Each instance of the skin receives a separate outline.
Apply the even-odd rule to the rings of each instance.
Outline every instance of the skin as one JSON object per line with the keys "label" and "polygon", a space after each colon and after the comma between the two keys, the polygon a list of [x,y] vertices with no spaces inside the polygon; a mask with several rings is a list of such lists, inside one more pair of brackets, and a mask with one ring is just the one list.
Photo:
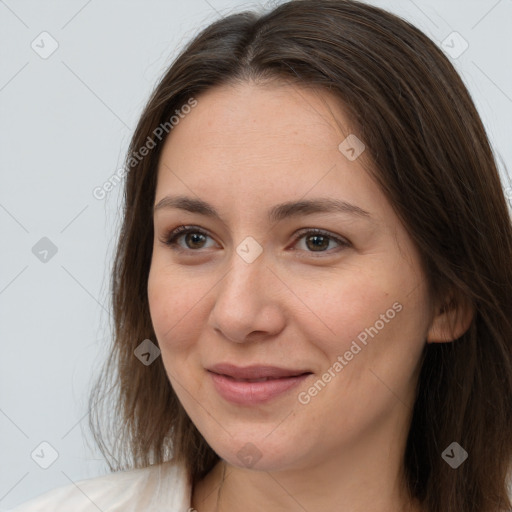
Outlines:
{"label": "skin", "polygon": [[[222,221],[174,208],[156,210],[154,217],[155,236],[148,288],[151,317],[169,379],[190,418],[222,460],[194,487],[191,506],[199,512],[215,511],[222,470],[226,470],[218,511],[318,511],[323,510],[374,511],[421,510],[404,493],[401,465],[418,376],[420,356],[426,342],[449,342],[469,327],[469,314],[448,333],[455,309],[432,315],[426,281],[419,262],[419,255],[388,201],[363,168],[361,157],[351,162],[337,147],[350,132],[350,123],[336,98],[327,93],[280,83],[258,84],[248,83],[216,87],[197,97],[198,105],[174,127],[164,146],[159,165],[155,204],[168,195],[184,195],[209,202],[220,214]],[[259,406],[233,405],[218,395],[205,368],[220,361],[240,365],[261,364],[306,369],[314,373],[299,387]],[[266,210],[281,202],[324,197],[345,200],[371,213],[370,221],[343,213],[313,213],[269,223]],[[305,405],[298,400],[298,393],[308,390],[348,349],[360,333],[377,322],[397,302],[402,308],[348,363]],[[209,236],[192,238],[184,234],[177,243],[181,252],[163,243],[168,231],[182,225],[201,227]],[[235,249],[250,235],[264,250],[251,264],[244,260]],[[315,227],[350,243],[347,248],[329,237],[319,250],[309,236],[298,231]],[[248,442],[253,444],[261,458],[250,468],[236,455]]]}

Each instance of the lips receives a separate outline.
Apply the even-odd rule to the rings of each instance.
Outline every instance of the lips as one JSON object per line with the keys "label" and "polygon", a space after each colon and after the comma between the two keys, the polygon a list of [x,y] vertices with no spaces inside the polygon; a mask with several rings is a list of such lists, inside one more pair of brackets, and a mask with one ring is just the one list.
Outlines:
{"label": "lips", "polygon": [[248,367],[242,368],[236,367],[216,366],[215,370],[234,374],[237,376],[232,376],[225,373],[216,373],[213,368],[208,371],[212,383],[219,396],[228,402],[237,406],[248,407],[262,406],[271,402],[279,397],[291,396],[291,391],[312,376],[311,372],[266,366]]}
{"label": "lips", "polygon": [[240,367],[226,363],[221,363],[206,369],[210,372],[225,376],[236,381],[249,382],[264,382],[268,380],[283,379],[313,373],[306,369],[290,369],[272,366],[262,365],[256,365],[244,367]]}

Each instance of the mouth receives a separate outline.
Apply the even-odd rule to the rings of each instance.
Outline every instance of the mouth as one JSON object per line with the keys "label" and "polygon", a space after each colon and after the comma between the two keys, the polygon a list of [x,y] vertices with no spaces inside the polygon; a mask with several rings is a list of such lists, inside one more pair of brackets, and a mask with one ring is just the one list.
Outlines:
{"label": "mouth", "polygon": [[208,369],[215,389],[220,396],[227,401],[237,405],[252,406],[268,402],[286,393],[313,374],[310,370],[287,369],[269,366],[236,367],[232,365],[222,364]]}
{"label": "mouth", "polygon": [[231,378],[238,381],[246,381],[261,382],[272,379],[277,379],[301,376],[302,375],[312,373],[310,370],[304,369],[295,369],[285,368],[267,365],[257,365],[241,367],[227,363],[221,363],[208,368],[207,369],[208,371]]}

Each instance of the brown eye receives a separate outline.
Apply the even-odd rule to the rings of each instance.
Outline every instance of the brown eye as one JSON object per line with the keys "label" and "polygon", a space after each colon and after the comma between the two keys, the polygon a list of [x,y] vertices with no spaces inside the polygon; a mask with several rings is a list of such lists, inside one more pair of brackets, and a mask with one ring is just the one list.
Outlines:
{"label": "brown eye", "polygon": [[312,253],[324,253],[331,254],[332,250],[327,250],[332,243],[338,244],[339,247],[344,248],[350,247],[352,245],[347,241],[322,230],[315,229],[311,229],[304,232],[296,238],[296,243],[300,240],[304,239],[306,248],[301,250]]}
{"label": "brown eye", "polygon": [[[177,250],[194,250],[203,249],[207,238],[210,238],[206,232],[199,228],[191,226],[181,226],[171,231],[162,241],[165,244]],[[183,237],[185,246],[179,242]]]}
{"label": "brown eye", "polygon": [[[175,250],[180,251],[198,251],[202,249],[207,248],[205,244],[210,235],[199,227],[189,226],[180,226],[173,230],[161,241]],[[310,229],[305,231],[300,235],[295,238],[295,246],[300,239],[305,241],[304,248],[299,250],[308,253],[317,253],[320,255],[326,252],[329,256],[337,247],[329,248],[330,244],[338,244],[338,249],[352,246],[348,241],[321,230],[315,229]],[[179,240],[184,239],[184,245]]]}
{"label": "brown eye", "polygon": [[206,236],[204,234],[195,232],[190,232],[183,235],[181,236],[184,236],[185,243],[188,247],[193,249],[202,248],[202,244],[203,246],[205,241]]}
{"label": "brown eye", "polygon": [[306,237],[306,243],[307,247],[314,251],[318,249],[321,250],[326,249],[329,245],[330,241],[328,237],[321,235],[311,235]]}

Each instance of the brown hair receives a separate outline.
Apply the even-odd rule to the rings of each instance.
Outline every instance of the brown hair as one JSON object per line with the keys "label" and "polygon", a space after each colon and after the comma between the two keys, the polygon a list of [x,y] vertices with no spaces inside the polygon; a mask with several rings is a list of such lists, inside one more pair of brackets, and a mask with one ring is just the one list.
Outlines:
{"label": "brown hair", "polygon": [[[448,58],[426,35],[406,21],[379,8],[348,0],[294,0],[264,14],[245,12],[225,17],[207,27],[182,51],[155,89],[134,132],[128,156],[123,218],[112,275],[114,334],[112,351],[91,397],[91,429],[112,470],[142,467],[172,459],[184,461],[193,483],[206,474],[219,459],[190,420],[169,383],[161,358],[146,367],[134,355],[134,349],[147,337],[157,343],[149,312],[147,286],[153,243],[153,214],[158,162],[165,137],[143,158],[133,157],[171,117],[175,111],[202,92],[222,84],[249,81],[281,80],[334,93],[346,109],[355,134],[365,143],[373,175],[421,253],[432,296],[436,302],[450,294],[452,307],[470,302],[475,312],[469,329],[454,342],[426,344],[403,464],[404,477],[411,496],[417,498],[427,512],[499,512],[512,507],[507,494],[507,477],[512,457],[512,232],[510,216],[487,135],[469,93]],[[440,455],[455,440],[469,453],[469,459],[455,470]],[[112,429],[102,434],[100,408],[107,405]]]}

